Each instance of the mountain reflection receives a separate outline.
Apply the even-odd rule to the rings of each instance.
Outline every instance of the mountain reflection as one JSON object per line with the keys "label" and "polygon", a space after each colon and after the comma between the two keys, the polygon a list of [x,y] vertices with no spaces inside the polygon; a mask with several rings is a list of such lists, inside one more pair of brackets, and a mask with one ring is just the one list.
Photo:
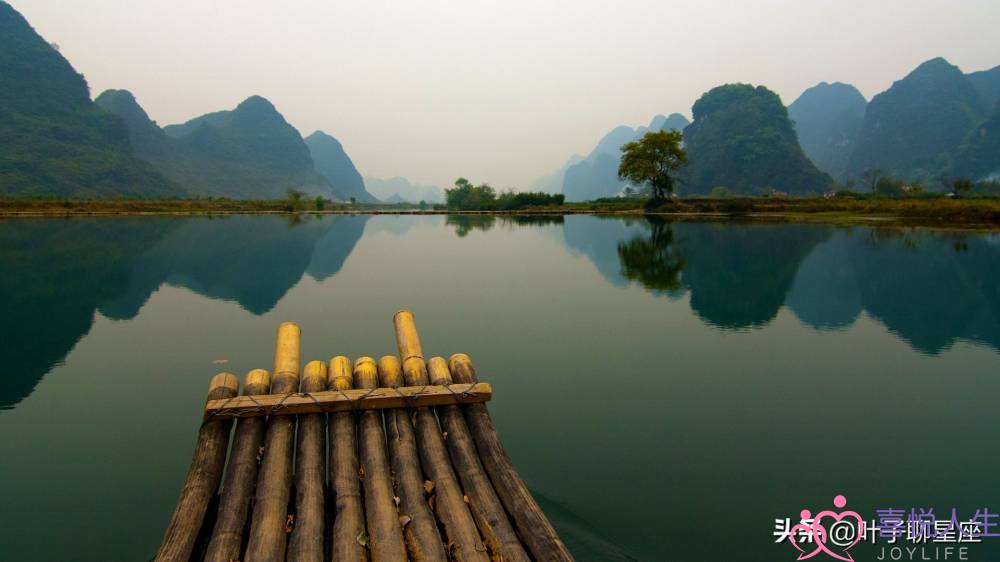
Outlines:
{"label": "mountain reflection", "polygon": [[164,284],[184,287],[209,298],[232,301],[253,314],[267,313],[306,273],[320,281],[337,274],[362,235],[368,216],[313,218],[235,216],[226,218],[62,220],[0,221],[0,309],[5,313],[0,324],[0,361],[11,369],[0,385],[0,409],[11,407],[28,395],[40,379],[68,353],[93,324],[95,310],[112,319],[125,320],[135,317],[154,291]]}
{"label": "mountain reflection", "polygon": [[830,236],[832,229],[825,226],[797,224],[729,224],[677,224],[679,253],[689,262],[683,273],[683,285],[690,293],[691,308],[700,317],[711,324],[727,328],[746,328],[767,324],[777,315],[793,282],[800,263],[819,244]]}
{"label": "mountain reflection", "polygon": [[130,285],[132,265],[139,254],[162,238],[174,227],[175,221],[156,219],[80,220],[28,220],[0,221],[0,312],[0,362],[7,371],[0,381],[0,409],[11,407],[28,395],[42,377],[56,364],[62,361],[76,343],[92,326],[95,309],[126,291]]}
{"label": "mountain reflection", "polygon": [[676,299],[686,297],[691,311],[707,324],[725,329],[749,329],[768,325],[785,306],[801,323],[817,330],[845,330],[866,314],[923,354],[939,354],[960,340],[1000,347],[1000,237],[994,234],[953,234],[914,229],[842,228],[816,224],[672,223],[660,219],[536,216],[371,217],[362,215],[329,217],[236,216],[224,218],[149,218],[0,221],[0,362],[9,370],[0,380],[0,409],[18,404],[53,366],[59,364],[92,326],[96,312],[117,320],[133,319],[156,290],[165,284],[182,287],[209,298],[234,302],[253,315],[268,313],[306,274],[320,283],[338,274],[362,236],[387,232],[398,236],[423,223],[444,224],[462,238],[474,230],[502,236],[503,230],[547,225],[546,234],[560,235],[569,254],[583,256],[614,286],[640,285],[655,295]]}
{"label": "mountain reflection", "polygon": [[1000,237],[994,234],[953,234],[913,229],[871,228],[841,228],[825,225],[799,224],[664,223],[661,218],[632,221],[575,216],[564,224],[565,243],[571,252],[585,255],[608,281],[619,287],[635,282],[654,293],[677,297],[689,292],[690,308],[706,323],[729,330],[764,326],[773,320],[784,305],[803,323],[820,331],[850,327],[864,311],[921,353],[938,354],[960,340],[984,344],[1000,349]]}
{"label": "mountain reflection", "polygon": [[866,236],[862,232],[850,237],[849,265],[858,281],[859,300],[866,311],[916,348],[926,353],[936,354],[949,347],[958,339],[981,343],[1000,349],[1000,247],[995,236],[944,234],[913,230],[896,232],[894,236]]}

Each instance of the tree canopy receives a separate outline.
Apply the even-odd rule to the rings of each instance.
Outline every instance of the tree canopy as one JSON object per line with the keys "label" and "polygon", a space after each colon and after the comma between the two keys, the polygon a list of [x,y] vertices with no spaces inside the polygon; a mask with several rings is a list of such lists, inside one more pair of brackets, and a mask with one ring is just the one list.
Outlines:
{"label": "tree canopy", "polygon": [[673,192],[675,181],[674,174],[687,163],[687,154],[681,146],[683,135],[678,130],[647,132],[641,139],[625,144],[622,148],[623,153],[618,172],[619,178],[636,185],[647,186],[651,189],[654,199],[660,199]]}

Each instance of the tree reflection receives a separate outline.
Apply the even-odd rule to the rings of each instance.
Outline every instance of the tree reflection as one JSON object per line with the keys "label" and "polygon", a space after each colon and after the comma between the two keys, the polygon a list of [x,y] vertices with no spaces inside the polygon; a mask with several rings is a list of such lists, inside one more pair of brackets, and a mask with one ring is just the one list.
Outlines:
{"label": "tree reflection", "polygon": [[488,231],[493,228],[496,219],[496,215],[448,215],[446,218],[446,224],[455,227],[455,232],[458,237],[466,237],[471,231],[476,230]]}
{"label": "tree reflection", "polygon": [[635,236],[630,241],[618,243],[618,254],[621,266],[621,274],[627,279],[641,283],[644,287],[656,291],[670,292],[681,288],[681,273],[686,263],[673,244],[674,234],[672,226],[661,218],[648,218],[650,231],[648,236]]}
{"label": "tree reflection", "polygon": [[489,231],[498,225],[509,228],[515,228],[523,226],[539,227],[553,225],[562,225],[564,221],[563,215],[504,215],[482,214],[463,214],[459,215],[448,215],[445,219],[446,224],[455,228],[456,236],[465,237],[474,230]]}

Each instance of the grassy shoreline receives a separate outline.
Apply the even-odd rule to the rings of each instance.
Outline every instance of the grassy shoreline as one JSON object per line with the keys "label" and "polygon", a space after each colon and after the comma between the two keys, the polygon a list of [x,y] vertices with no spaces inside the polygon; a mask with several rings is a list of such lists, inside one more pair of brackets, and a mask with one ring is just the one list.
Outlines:
{"label": "grassy shoreline", "polygon": [[502,211],[492,210],[451,210],[440,208],[419,209],[408,205],[365,205],[327,204],[323,210],[305,207],[294,208],[286,201],[185,200],[148,200],[142,199],[100,200],[0,199],[0,218],[36,218],[134,216],[184,216],[250,214],[352,214],[502,215],[579,214],[640,216],[654,215],[681,220],[749,220],[883,224],[903,224],[917,226],[950,226],[970,228],[1000,229],[1000,199],[992,198],[949,199],[936,198],[894,199],[889,198],[839,199],[807,198],[736,198],[719,199],[699,198],[670,200],[654,208],[645,208],[640,200],[609,200]]}

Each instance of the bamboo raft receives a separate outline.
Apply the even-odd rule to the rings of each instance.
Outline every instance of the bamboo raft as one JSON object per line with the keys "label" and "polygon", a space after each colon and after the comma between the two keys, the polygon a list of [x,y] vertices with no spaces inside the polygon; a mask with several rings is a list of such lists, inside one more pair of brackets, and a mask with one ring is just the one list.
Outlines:
{"label": "bamboo raft", "polygon": [[300,370],[300,328],[292,322],[279,325],[273,372],[257,368],[247,373],[241,394],[236,376],[221,372],[211,380],[202,424],[187,476],[155,561],[267,562],[286,561],[485,561],[573,560],[569,553],[511,463],[485,405],[492,395],[491,385],[479,382],[469,356],[462,354],[424,359],[411,312],[402,310],[393,317],[399,356],[361,357],[353,362],[343,356],[308,363]]}

